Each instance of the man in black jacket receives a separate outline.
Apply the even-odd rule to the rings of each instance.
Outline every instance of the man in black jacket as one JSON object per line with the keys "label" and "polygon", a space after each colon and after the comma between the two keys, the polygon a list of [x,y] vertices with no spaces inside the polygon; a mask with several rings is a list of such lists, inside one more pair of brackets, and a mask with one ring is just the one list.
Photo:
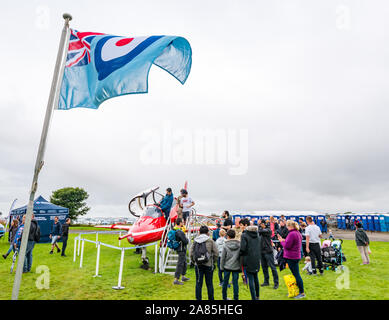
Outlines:
{"label": "man in black jacket", "polygon": [[[178,285],[183,285],[183,282],[188,281],[190,279],[186,277],[185,276],[187,269],[187,259],[186,255],[188,240],[182,230],[184,223],[183,219],[177,217],[176,221],[176,225],[174,229],[176,230],[176,239],[180,244],[178,248],[176,250],[178,256],[177,267],[176,265],[175,275],[175,279],[173,283],[173,284]],[[178,280],[181,278],[180,277],[181,275],[182,282]]]}
{"label": "man in black jacket", "polygon": [[34,247],[36,238],[36,234],[40,234],[39,227],[34,215],[33,213],[30,227],[29,234],[26,251],[23,269],[23,273],[26,273],[31,271],[33,257],[32,254]]}
{"label": "man in black jacket", "polygon": [[245,218],[246,219],[242,219],[242,223],[245,227],[245,229],[241,236],[241,240],[240,255],[242,258],[243,266],[246,272],[249,284],[250,291],[252,300],[259,300],[259,285],[258,274],[260,267],[261,247],[261,243],[258,232],[258,226],[250,226],[249,220]]}
{"label": "man in black jacket", "polygon": [[269,277],[268,266],[271,269],[273,277],[274,285],[273,289],[278,289],[279,285],[279,280],[277,270],[275,265],[274,260],[273,248],[271,240],[271,229],[266,225],[265,220],[261,220],[260,227],[258,231],[261,238],[262,246],[261,260],[263,275],[264,273],[264,283],[260,286],[269,286]]}
{"label": "man in black jacket", "polygon": [[66,224],[62,225],[62,236],[61,234],[62,240],[62,251],[61,256],[66,257],[65,252],[67,246],[68,236],[69,229],[70,223],[71,222],[70,218],[67,218],[65,223]]}

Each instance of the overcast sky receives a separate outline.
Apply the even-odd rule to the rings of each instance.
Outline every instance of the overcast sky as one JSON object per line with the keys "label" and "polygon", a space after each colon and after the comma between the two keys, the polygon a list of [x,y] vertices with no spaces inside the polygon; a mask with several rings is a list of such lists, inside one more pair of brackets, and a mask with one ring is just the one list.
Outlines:
{"label": "overcast sky", "polygon": [[[170,0],[120,1],[25,1],[2,1],[0,68],[0,212],[7,213],[13,199],[18,198],[17,207],[27,203],[63,20],[62,13],[69,12],[74,16],[70,27],[83,31],[93,31],[125,36],[160,35],[178,35],[187,38],[193,49],[193,62],[191,74],[183,86],[166,72],[153,66],[149,78],[149,93],[119,97],[105,102],[96,110],[82,108],[54,112],[45,158],[45,166],[40,174],[38,193],[49,199],[52,191],[67,186],[82,187],[90,194],[91,216],[127,216],[127,206],[131,196],[151,186],[172,187],[175,194],[188,180],[190,193],[199,212],[220,212],[224,210],[314,210],[322,212],[389,212],[389,107],[389,4],[386,0],[256,1],[199,0],[195,1]],[[162,140],[170,126],[175,136],[193,137],[199,129],[235,134],[240,142],[240,162],[247,162],[247,169],[237,175],[231,175],[232,162],[208,164],[198,163],[177,164],[172,161],[150,164],[141,159],[146,148],[160,143],[162,153],[166,146],[192,148],[190,141]],[[230,140],[227,145],[231,149],[233,144]]]}

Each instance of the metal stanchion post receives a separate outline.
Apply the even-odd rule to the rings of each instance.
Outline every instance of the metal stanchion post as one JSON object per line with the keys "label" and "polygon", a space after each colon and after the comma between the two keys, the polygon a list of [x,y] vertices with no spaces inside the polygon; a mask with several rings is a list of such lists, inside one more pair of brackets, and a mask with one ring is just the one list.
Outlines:
{"label": "metal stanchion post", "polygon": [[77,238],[77,236],[74,240],[74,251],[73,262],[77,261],[76,260],[77,246],[77,241],[78,243]]}
{"label": "metal stanchion post", "polygon": [[155,262],[154,260],[155,268],[154,273],[156,273],[159,271],[157,270],[158,264],[158,241],[155,245]]}
{"label": "metal stanchion post", "polygon": [[99,275],[99,266],[100,254],[100,250],[101,246],[99,241],[97,244],[97,251],[96,268],[95,275],[92,277],[101,277],[101,275]]}
{"label": "metal stanchion post", "polygon": [[83,238],[82,240],[81,251],[80,264],[80,268],[82,268],[83,259],[84,249],[84,244],[85,242]]}
{"label": "metal stanchion post", "polygon": [[80,251],[81,237],[81,232],[78,237],[78,244],[77,255],[80,256]]}
{"label": "metal stanchion post", "polygon": [[125,252],[124,248],[122,248],[121,253],[120,267],[119,272],[118,285],[111,288],[118,290],[124,289],[125,288],[121,286],[122,276],[123,267],[124,257],[124,252]]}
{"label": "metal stanchion post", "polygon": [[98,245],[98,243],[97,245],[98,241],[98,232],[96,232],[96,249]]}

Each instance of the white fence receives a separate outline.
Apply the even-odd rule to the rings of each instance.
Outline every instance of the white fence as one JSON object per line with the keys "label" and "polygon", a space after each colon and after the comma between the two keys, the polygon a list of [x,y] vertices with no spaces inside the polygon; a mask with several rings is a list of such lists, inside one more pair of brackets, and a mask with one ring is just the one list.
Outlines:
{"label": "white fence", "polygon": [[[94,243],[97,249],[96,266],[95,273],[93,277],[100,277],[99,273],[100,255],[100,250],[101,246],[103,246],[121,251],[119,271],[117,287],[116,285],[111,288],[119,290],[125,288],[121,285],[122,279],[124,260],[124,255],[125,251],[130,250],[134,250],[138,248],[142,248],[150,246],[155,245],[155,273],[157,273],[157,262],[158,242],[151,243],[146,245],[133,247],[121,247],[121,240],[119,240],[119,246],[116,246],[104,243],[98,240],[99,234],[119,234],[120,237],[122,232],[114,231],[97,231],[95,232],[90,232],[80,233],[74,240],[74,249],[73,262],[76,262],[76,257],[79,256],[80,258],[80,268],[82,268],[83,264],[84,248],[85,242]],[[96,241],[85,239],[83,235],[90,235],[96,233]]]}

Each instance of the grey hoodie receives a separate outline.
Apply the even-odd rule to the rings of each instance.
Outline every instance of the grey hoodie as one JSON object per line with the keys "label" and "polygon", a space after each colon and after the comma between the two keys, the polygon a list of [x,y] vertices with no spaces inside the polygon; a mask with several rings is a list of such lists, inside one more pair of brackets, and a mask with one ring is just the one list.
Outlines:
{"label": "grey hoodie", "polygon": [[221,257],[220,264],[220,270],[233,271],[240,271],[241,267],[240,260],[240,241],[233,239],[229,240],[226,240],[224,246]]}
{"label": "grey hoodie", "polygon": [[[194,241],[198,243],[201,243],[206,242],[206,246],[207,250],[210,255],[210,258],[207,263],[203,264],[205,266],[211,267],[216,263],[218,256],[218,250],[216,245],[214,241],[206,234],[200,234],[200,235],[196,237]],[[190,247],[190,251],[189,255],[192,262],[194,263],[194,244]]]}

